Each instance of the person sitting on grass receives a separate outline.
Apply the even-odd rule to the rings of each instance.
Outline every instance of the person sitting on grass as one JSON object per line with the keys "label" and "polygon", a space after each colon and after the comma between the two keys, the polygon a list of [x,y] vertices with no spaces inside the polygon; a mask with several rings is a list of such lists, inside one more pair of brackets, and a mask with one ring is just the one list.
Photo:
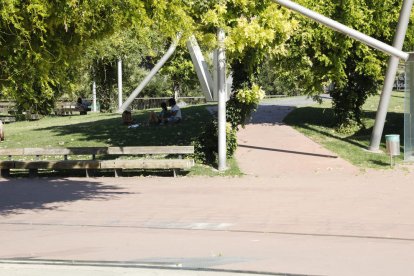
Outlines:
{"label": "person sitting on grass", "polygon": [[169,106],[171,107],[169,116],[164,121],[164,122],[173,123],[179,123],[182,119],[181,111],[174,98],[170,98],[168,101]]}
{"label": "person sitting on grass", "polygon": [[169,110],[168,112],[167,104],[164,102],[162,102],[160,106],[161,106],[162,109],[158,114],[154,112],[151,112],[149,116],[149,123],[152,124],[159,124],[166,120],[169,115]]}
{"label": "person sitting on grass", "polygon": [[132,109],[128,108],[122,113],[122,118],[123,124],[127,125],[131,125],[133,122],[133,120],[131,110]]}

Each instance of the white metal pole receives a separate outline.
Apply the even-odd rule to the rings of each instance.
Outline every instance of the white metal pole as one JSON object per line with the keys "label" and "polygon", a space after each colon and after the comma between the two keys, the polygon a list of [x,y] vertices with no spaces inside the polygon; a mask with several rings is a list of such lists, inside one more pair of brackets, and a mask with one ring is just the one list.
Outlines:
{"label": "white metal pole", "polygon": [[212,97],[214,101],[218,101],[218,71],[217,73],[218,67],[218,49],[215,49],[213,52],[213,93]]}
{"label": "white metal pole", "polygon": [[414,52],[412,52],[406,64],[405,73],[405,98],[404,131],[404,161],[413,161],[414,155]]}
{"label": "white metal pole", "polygon": [[318,13],[308,9],[300,5],[288,0],[272,0],[275,2],[289,9],[293,10],[322,24],[328,27],[351,37],[364,43],[368,45],[391,55],[399,58],[404,60],[408,60],[409,54],[389,45],[346,26],[338,22],[324,16]]}
{"label": "white metal pole", "polygon": [[178,42],[181,37],[181,34],[178,34],[176,39],[171,45],[166,53],[150,72],[139,85],[131,94],[128,98],[122,105],[119,109],[117,113],[122,113],[133,101],[142,90],[149,82],[155,75],[159,70],[171,56],[174,52],[176,48]]}
{"label": "white metal pole", "polygon": [[120,109],[122,105],[123,101],[122,90],[122,60],[120,57],[118,60],[117,70],[118,68],[118,108]]}
{"label": "white metal pole", "polygon": [[[376,119],[371,137],[369,149],[371,151],[379,151],[380,144],[383,131],[388,108],[395,79],[398,68],[399,60],[397,57],[391,56],[389,60],[386,74],[383,88],[378,108],[376,115]],[[413,6],[414,0],[404,0],[402,6],[398,24],[396,34],[394,38],[393,46],[398,49],[402,49],[404,41],[410,18],[411,12]]]}
{"label": "white metal pole", "polygon": [[96,91],[96,83],[94,80],[92,85],[93,101],[93,112],[97,112],[97,106]]}
{"label": "white metal pole", "polygon": [[[203,92],[205,96],[207,101],[213,101],[212,95],[213,87],[213,81],[211,76],[208,70],[208,67],[197,41],[195,37],[191,36],[187,42],[187,47],[189,51],[198,78]],[[216,100],[218,99],[213,99]]]}
{"label": "white metal pole", "polygon": [[217,35],[218,45],[218,66],[217,70],[218,90],[218,171],[224,171],[227,169],[226,160],[226,102],[227,98],[226,83],[226,75],[225,71],[226,65],[225,52],[224,43],[225,35],[224,30],[218,29]]}

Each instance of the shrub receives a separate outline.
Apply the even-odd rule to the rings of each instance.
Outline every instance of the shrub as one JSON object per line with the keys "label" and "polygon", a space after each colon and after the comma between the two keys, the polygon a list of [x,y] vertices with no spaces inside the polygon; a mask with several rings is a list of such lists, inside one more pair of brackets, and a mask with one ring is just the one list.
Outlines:
{"label": "shrub", "polygon": [[243,88],[236,91],[228,102],[227,107],[227,119],[231,124],[234,129],[238,129],[238,125],[244,127],[245,123],[250,119],[252,113],[256,110],[260,100],[264,98],[265,94],[264,90],[258,85],[253,83],[250,89],[246,84]]}
{"label": "shrub", "polygon": [[[216,119],[205,125],[204,129],[198,138],[193,144],[195,148],[195,158],[200,161],[206,164],[217,164],[218,148],[218,123]],[[236,130],[228,123],[226,127],[226,140],[227,146],[226,153],[227,157],[232,157],[237,147],[237,143]]]}

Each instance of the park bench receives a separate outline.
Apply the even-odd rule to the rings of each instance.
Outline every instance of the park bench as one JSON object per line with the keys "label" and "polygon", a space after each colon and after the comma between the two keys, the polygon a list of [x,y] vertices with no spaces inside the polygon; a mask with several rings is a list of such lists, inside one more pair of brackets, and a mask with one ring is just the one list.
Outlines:
{"label": "park bench", "polygon": [[90,110],[91,109],[85,110],[79,107],[76,103],[70,102],[59,102],[55,104],[55,106],[54,111],[55,115],[62,116],[69,115],[73,115],[74,112],[80,112],[80,115],[86,115],[88,110],[89,112]]}
{"label": "park bench", "polygon": [[15,114],[15,103],[11,101],[0,101],[0,114]]}
{"label": "park bench", "polygon": [[7,123],[16,122],[16,118],[15,116],[7,115],[0,115],[0,121],[3,123]]}
{"label": "park bench", "polygon": [[[182,169],[190,169],[194,164],[194,159],[183,159],[183,155],[194,154],[194,146],[145,146],[141,147],[81,147],[59,148],[22,148],[0,149],[0,156],[9,160],[1,160],[0,165],[1,175],[5,176],[9,175],[11,169],[16,170],[29,170],[29,175],[34,176],[39,169],[56,170],[85,170],[87,178],[91,171],[103,169],[108,170],[114,170],[115,177],[119,176],[123,169],[154,169],[173,170],[174,176],[176,176],[176,171]],[[172,155],[178,156],[175,158],[168,158]],[[27,160],[29,158],[34,160]]]}
{"label": "park bench", "polygon": [[0,119],[2,122],[3,123],[9,123],[17,121],[15,116],[17,112],[15,109],[15,103],[10,101],[0,101]]}
{"label": "park bench", "polygon": [[60,103],[56,103],[54,111],[55,115],[63,116],[68,115],[73,115],[73,112],[79,111],[76,104],[71,102],[58,102]]}

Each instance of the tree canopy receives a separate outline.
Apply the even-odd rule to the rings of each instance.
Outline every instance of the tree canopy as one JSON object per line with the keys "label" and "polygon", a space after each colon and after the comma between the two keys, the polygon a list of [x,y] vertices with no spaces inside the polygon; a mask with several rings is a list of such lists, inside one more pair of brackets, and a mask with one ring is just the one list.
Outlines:
{"label": "tree canopy", "polygon": [[[383,83],[383,78],[388,58],[385,54],[351,38],[330,29],[300,15],[292,15],[298,21],[298,27],[295,33],[286,43],[288,55],[281,56],[274,60],[278,71],[285,77],[291,87],[299,87],[309,95],[318,95],[329,85],[331,89],[330,93],[333,98],[333,105],[336,117],[336,125],[345,127],[356,124],[360,125],[361,108],[368,96],[378,93]],[[386,43],[392,45],[401,7],[402,1],[387,0],[383,1],[360,0],[334,1],[310,0],[301,0],[300,3],[322,14]],[[413,49],[413,32],[408,31],[405,47],[406,50]]]}
{"label": "tree canopy", "polygon": [[[70,80],[70,71],[85,47],[89,44],[91,40],[98,39],[118,28],[122,27],[122,18],[132,23],[145,20],[139,11],[143,9],[141,2],[125,1],[117,1],[117,5],[108,0],[100,1],[41,1],[5,0],[0,2],[0,59],[2,63],[0,69],[0,90],[4,95],[14,98],[27,109],[41,105],[59,94],[61,86]],[[131,9],[135,14],[130,13]]]}
{"label": "tree canopy", "polygon": [[[298,87],[303,94],[318,95],[328,83],[333,87],[332,94],[338,120],[342,122],[358,121],[360,109],[367,96],[377,92],[382,82],[387,56],[358,42],[288,10],[270,0],[249,1],[245,0],[154,0],[123,0],[119,1],[101,0],[42,1],[4,0],[0,2],[0,90],[3,96],[14,98],[26,109],[40,109],[69,90],[90,85],[90,79],[84,78],[85,72],[109,72],[115,68],[114,61],[120,57],[126,60],[126,69],[138,66],[149,67],[162,54],[179,31],[183,34],[181,48],[189,36],[195,34],[204,52],[209,52],[217,46],[216,39],[217,28],[225,29],[226,35],[227,61],[233,74],[234,90],[250,88],[267,74],[273,75],[281,80],[278,84],[294,89]],[[342,1],[297,0],[303,5],[387,43],[391,44],[401,6],[401,1],[346,0]],[[172,83],[192,79],[186,72],[190,67],[183,53],[178,53],[162,72],[171,76]],[[414,35],[412,31],[408,33],[406,49],[413,50]],[[130,76],[135,79],[140,74],[131,69]],[[260,66],[266,61],[267,67]]]}
{"label": "tree canopy", "polygon": [[[74,68],[89,48],[93,44],[111,37],[111,47],[101,46],[97,51],[105,52],[103,56],[108,56],[114,51],[120,50],[117,45],[119,37],[111,36],[114,32],[131,29],[140,33],[153,26],[154,20],[158,20],[158,25],[157,35],[168,37],[171,32],[176,32],[188,24],[180,24],[181,20],[177,21],[173,24],[169,24],[170,28],[164,28],[166,19],[161,20],[167,8],[175,9],[174,1],[147,1],[124,0],[120,1],[102,0],[41,1],[5,0],[0,2],[0,90],[4,96],[12,97],[26,109],[35,108],[44,108],[50,100],[62,93],[62,87],[73,81]],[[128,48],[123,46],[121,50]]]}

